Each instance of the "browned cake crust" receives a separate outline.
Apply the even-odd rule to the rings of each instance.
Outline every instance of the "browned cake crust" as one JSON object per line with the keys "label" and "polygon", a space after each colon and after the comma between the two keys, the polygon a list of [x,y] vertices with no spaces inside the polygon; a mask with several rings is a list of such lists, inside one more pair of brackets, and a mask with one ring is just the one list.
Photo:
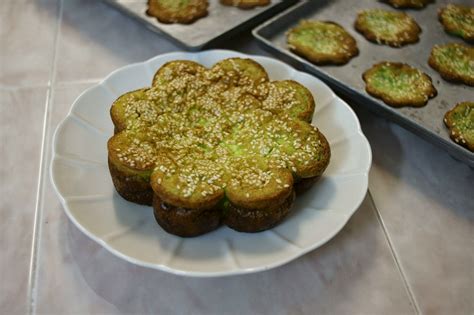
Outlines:
{"label": "browned cake crust", "polygon": [[385,1],[394,7],[403,9],[406,8],[417,9],[421,9],[425,7],[427,5],[435,1],[433,0],[387,0]]}
{"label": "browned cake crust", "polygon": [[271,0],[220,0],[220,3],[224,5],[238,7],[242,9],[250,9],[254,8],[258,6],[265,6],[271,3]]}
{"label": "browned cake crust", "polygon": [[306,178],[300,179],[299,181],[295,182],[294,186],[294,190],[295,190],[297,196],[304,193],[312,187],[321,177],[322,176],[314,176],[316,177]]}
{"label": "browned cake crust", "polygon": [[209,209],[188,209],[180,207],[176,207],[165,203],[155,194],[153,200],[154,216],[160,226],[169,233],[183,237],[195,237],[213,231],[221,225],[221,222],[233,229],[240,232],[255,233],[269,229],[280,223],[291,211],[291,207],[295,198],[295,192],[291,191],[289,195],[279,204],[274,204],[264,209],[247,209],[236,206],[229,202],[217,205]]}
{"label": "browned cake crust", "polygon": [[295,197],[294,191],[290,191],[290,194],[284,199],[282,203],[273,203],[269,205],[264,209],[248,209],[236,206],[231,203],[224,209],[223,223],[233,229],[242,232],[253,233],[263,231],[271,228],[275,226],[279,223],[290,213]]}
{"label": "browned cake crust", "polygon": [[208,0],[189,0],[189,3],[182,6],[173,6],[170,0],[165,1],[161,0],[148,0],[148,4],[147,15],[155,17],[162,23],[169,24],[173,23],[190,24],[203,17],[207,16],[208,12],[207,9],[209,5]]}
{"label": "browned cake crust", "polygon": [[164,203],[155,193],[153,200],[153,206],[155,219],[162,228],[169,233],[183,237],[192,237],[201,235],[209,232],[219,227],[221,220],[221,210],[218,206],[208,209],[188,209],[174,206]]}
{"label": "browned cake crust", "polygon": [[148,181],[138,176],[131,176],[119,170],[113,163],[109,158],[108,160],[108,164],[113,183],[118,193],[125,199],[132,202],[144,205],[152,205],[153,195],[153,191]]}

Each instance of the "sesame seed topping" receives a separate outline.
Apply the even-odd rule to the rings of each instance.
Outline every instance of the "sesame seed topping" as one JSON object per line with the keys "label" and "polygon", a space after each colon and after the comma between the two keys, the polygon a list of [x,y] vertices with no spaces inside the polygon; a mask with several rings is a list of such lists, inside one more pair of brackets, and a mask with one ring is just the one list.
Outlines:
{"label": "sesame seed topping", "polygon": [[[211,68],[194,70],[187,66],[166,66],[160,70],[156,82],[151,88],[128,93],[113,104],[122,111],[124,129],[112,138],[116,143],[115,156],[126,166],[140,170],[148,170],[156,175],[155,184],[175,188],[177,194],[186,198],[205,197],[220,193],[229,187],[251,192],[272,185],[282,188],[281,169],[287,168],[297,174],[318,161],[321,153],[318,129],[288,114],[297,111],[300,105],[297,92],[292,86],[285,83],[268,82],[264,77],[254,78],[247,74],[246,69],[237,61],[231,59],[230,66],[218,65]],[[245,197],[250,198],[250,193],[246,192]],[[284,183],[283,188],[291,187]]]}

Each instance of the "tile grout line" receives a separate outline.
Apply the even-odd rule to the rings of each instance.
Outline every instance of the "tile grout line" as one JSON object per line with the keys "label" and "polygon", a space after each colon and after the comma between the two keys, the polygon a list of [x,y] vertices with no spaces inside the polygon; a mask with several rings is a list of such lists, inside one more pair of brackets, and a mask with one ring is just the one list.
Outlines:
{"label": "tile grout line", "polygon": [[0,90],[11,91],[16,91],[26,89],[46,88],[49,88],[50,86],[50,82],[46,82],[48,83],[40,84],[28,84],[12,85],[8,85],[0,84]]}
{"label": "tile grout line", "polygon": [[[41,84],[42,83],[34,84],[28,84],[10,85],[0,84],[0,90],[11,91],[15,91],[24,89],[47,88],[51,87],[51,83],[49,80],[47,83]],[[100,82],[104,78],[92,78],[90,79],[83,79],[68,81],[59,82],[55,83],[56,87],[60,87],[81,84],[92,84]]]}
{"label": "tile grout line", "polygon": [[388,231],[383,220],[379,211],[372,196],[372,194],[369,189],[368,193],[372,206],[378,221],[380,223],[391,253],[397,267],[399,273],[402,279],[403,284],[410,300],[413,305],[416,314],[422,314],[419,307],[418,303],[415,297],[412,289],[407,279],[399,258],[396,252],[392,241],[388,233]]}
{"label": "tile grout line", "polygon": [[38,180],[36,197],[35,212],[33,223],[33,229],[30,259],[27,293],[27,313],[32,315],[33,289],[36,284],[36,269],[38,240],[40,232],[41,217],[40,213],[43,187],[42,182],[42,176],[44,172],[45,165],[44,164],[45,142],[47,133],[48,111],[49,105],[51,101],[51,97],[52,91],[51,86],[48,86],[45,107],[45,112],[43,118],[43,123],[42,144],[40,152],[40,166],[38,174]]}
{"label": "tile grout line", "polygon": [[41,233],[42,212],[44,204],[44,188],[43,181],[45,174],[49,168],[45,159],[49,153],[45,150],[48,142],[50,115],[50,111],[54,97],[53,94],[56,78],[56,73],[62,18],[63,20],[63,0],[58,0],[58,15],[55,33],[55,37],[53,49],[53,61],[52,63],[45,107],[45,111],[43,119],[43,127],[40,165],[35,209],[31,250],[28,282],[27,305],[27,314],[34,314],[36,310],[36,305],[35,305],[38,274],[37,271],[38,266],[39,248]]}

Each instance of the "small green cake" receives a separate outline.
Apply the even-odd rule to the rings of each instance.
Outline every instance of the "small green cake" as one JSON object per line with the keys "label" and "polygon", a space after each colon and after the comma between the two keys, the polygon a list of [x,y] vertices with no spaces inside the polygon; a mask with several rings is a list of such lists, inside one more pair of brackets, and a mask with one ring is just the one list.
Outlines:
{"label": "small green cake", "polygon": [[391,62],[382,62],[375,65],[363,74],[363,78],[366,83],[366,90],[369,94],[382,100],[387,104],[394,107],[401,107],[405,106],[420,107],[426,105],[429,99],[437,96],[437,91],[433,85],[430,77],[421,71],[406,64]]}
{"label": "small green cake", "polygon": [[431,67],[440,73],[440,74],[445,80],[454,82],[463,83],[470,86],[474,86],[474,48],[462,44],[454,43],[443,45],[437,45],[433,48],[428,62]]}
{"label": "small green cake", "polygon": [[167,24],[173,23],[190,24],[207,15],[208,13],[207,9],[209,5],[208,0],[148,0],[148,8],[146,12],[149,15],[157,18],[161,22]]}
{"label": "small green cake", "polygon": [[467,41],[471,42],[474,41],[474,7],[469,7],[460,5],[450,4],[440,10],[438,15],[439,19],[443,26],[445,30],[449,33],[462,38]]}
{"label": "small green cake", "polygon": [[461,102],[452,109],[445,114],[444,118],[444,122],[447,127],[450,131],[450,136],[452,140],[474,152],[474,102]]}
{"label": "small green cake", "polygon": [[287,35],[287,41],[290,49],[297,54],[300,55],[314,63],[319,65],[324,64],[344,64],[359,53],[355,39],[341,26],[333,22],[329,22],[302,20],[295,28],[291,29]]}
{"label": "small green cake", "polygon": [[389,11],[380,9],[368,9],[360,12],[355,23],[356,30],[363,34],[369,41],[375,42],[381,44],[385,44],[394,47],[400,47],[407,44],[417,42],[419,39],[419,34],[421,33],[421,29],[414,19],[405,13]]}
{"label": "small green cake", "polygon": [[420,9],[424,8],[428,4],[433,2],[433,0],[387,0],[387,2],[391,5],[396,8],[405,8]]}

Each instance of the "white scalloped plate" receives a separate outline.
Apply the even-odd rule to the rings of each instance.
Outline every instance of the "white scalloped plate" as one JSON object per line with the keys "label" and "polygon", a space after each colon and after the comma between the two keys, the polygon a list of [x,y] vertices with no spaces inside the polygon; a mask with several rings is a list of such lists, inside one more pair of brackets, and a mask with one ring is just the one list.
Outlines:
{"label": "white scalloped plate", "polygon": [[[177,52],[158,56],[145,62],[130,65],[115,71],[99,84],[87,90],[76,99],[68,115],[59,125],[55,133],[51,169],[52,182],[69,218],[80,230],[114,254],[132,263],[181,275],[205,277],[222,276],[256,272],[280,266],[322,245],[339,232],[364,199],[368,185],[368,174],[371,163],[371,152],[369,144],[362,132],[357,117],[348,105],[334,94],[324,83],[312,76],[295,70],[282,62],[266,57],[245,55],[237,52],[218,50],[211,50],[198,53]],[[113,133],[113,127],[109,114],[111,103],[123,93],[150,85],[154,72],[167,61],[179,59],[194,60],[208,67],[221,60],[230,57],[243,57],[252,58],[264,66],[272,80],[292,79],[301,83],[311,90],[316,100],[316,109],[313,122],[326,136],[331,146],[332,154],[331,162],[322,179],[303,195],[297,198],[293,212],[284,222],[271,230],[255,234],[240,233],[225,227],[196,238],[181,238],[168,234],[158,226],[154,219],[151,207],[140,206],[126,201],[115,192],[107,166],[106,142]]]}

